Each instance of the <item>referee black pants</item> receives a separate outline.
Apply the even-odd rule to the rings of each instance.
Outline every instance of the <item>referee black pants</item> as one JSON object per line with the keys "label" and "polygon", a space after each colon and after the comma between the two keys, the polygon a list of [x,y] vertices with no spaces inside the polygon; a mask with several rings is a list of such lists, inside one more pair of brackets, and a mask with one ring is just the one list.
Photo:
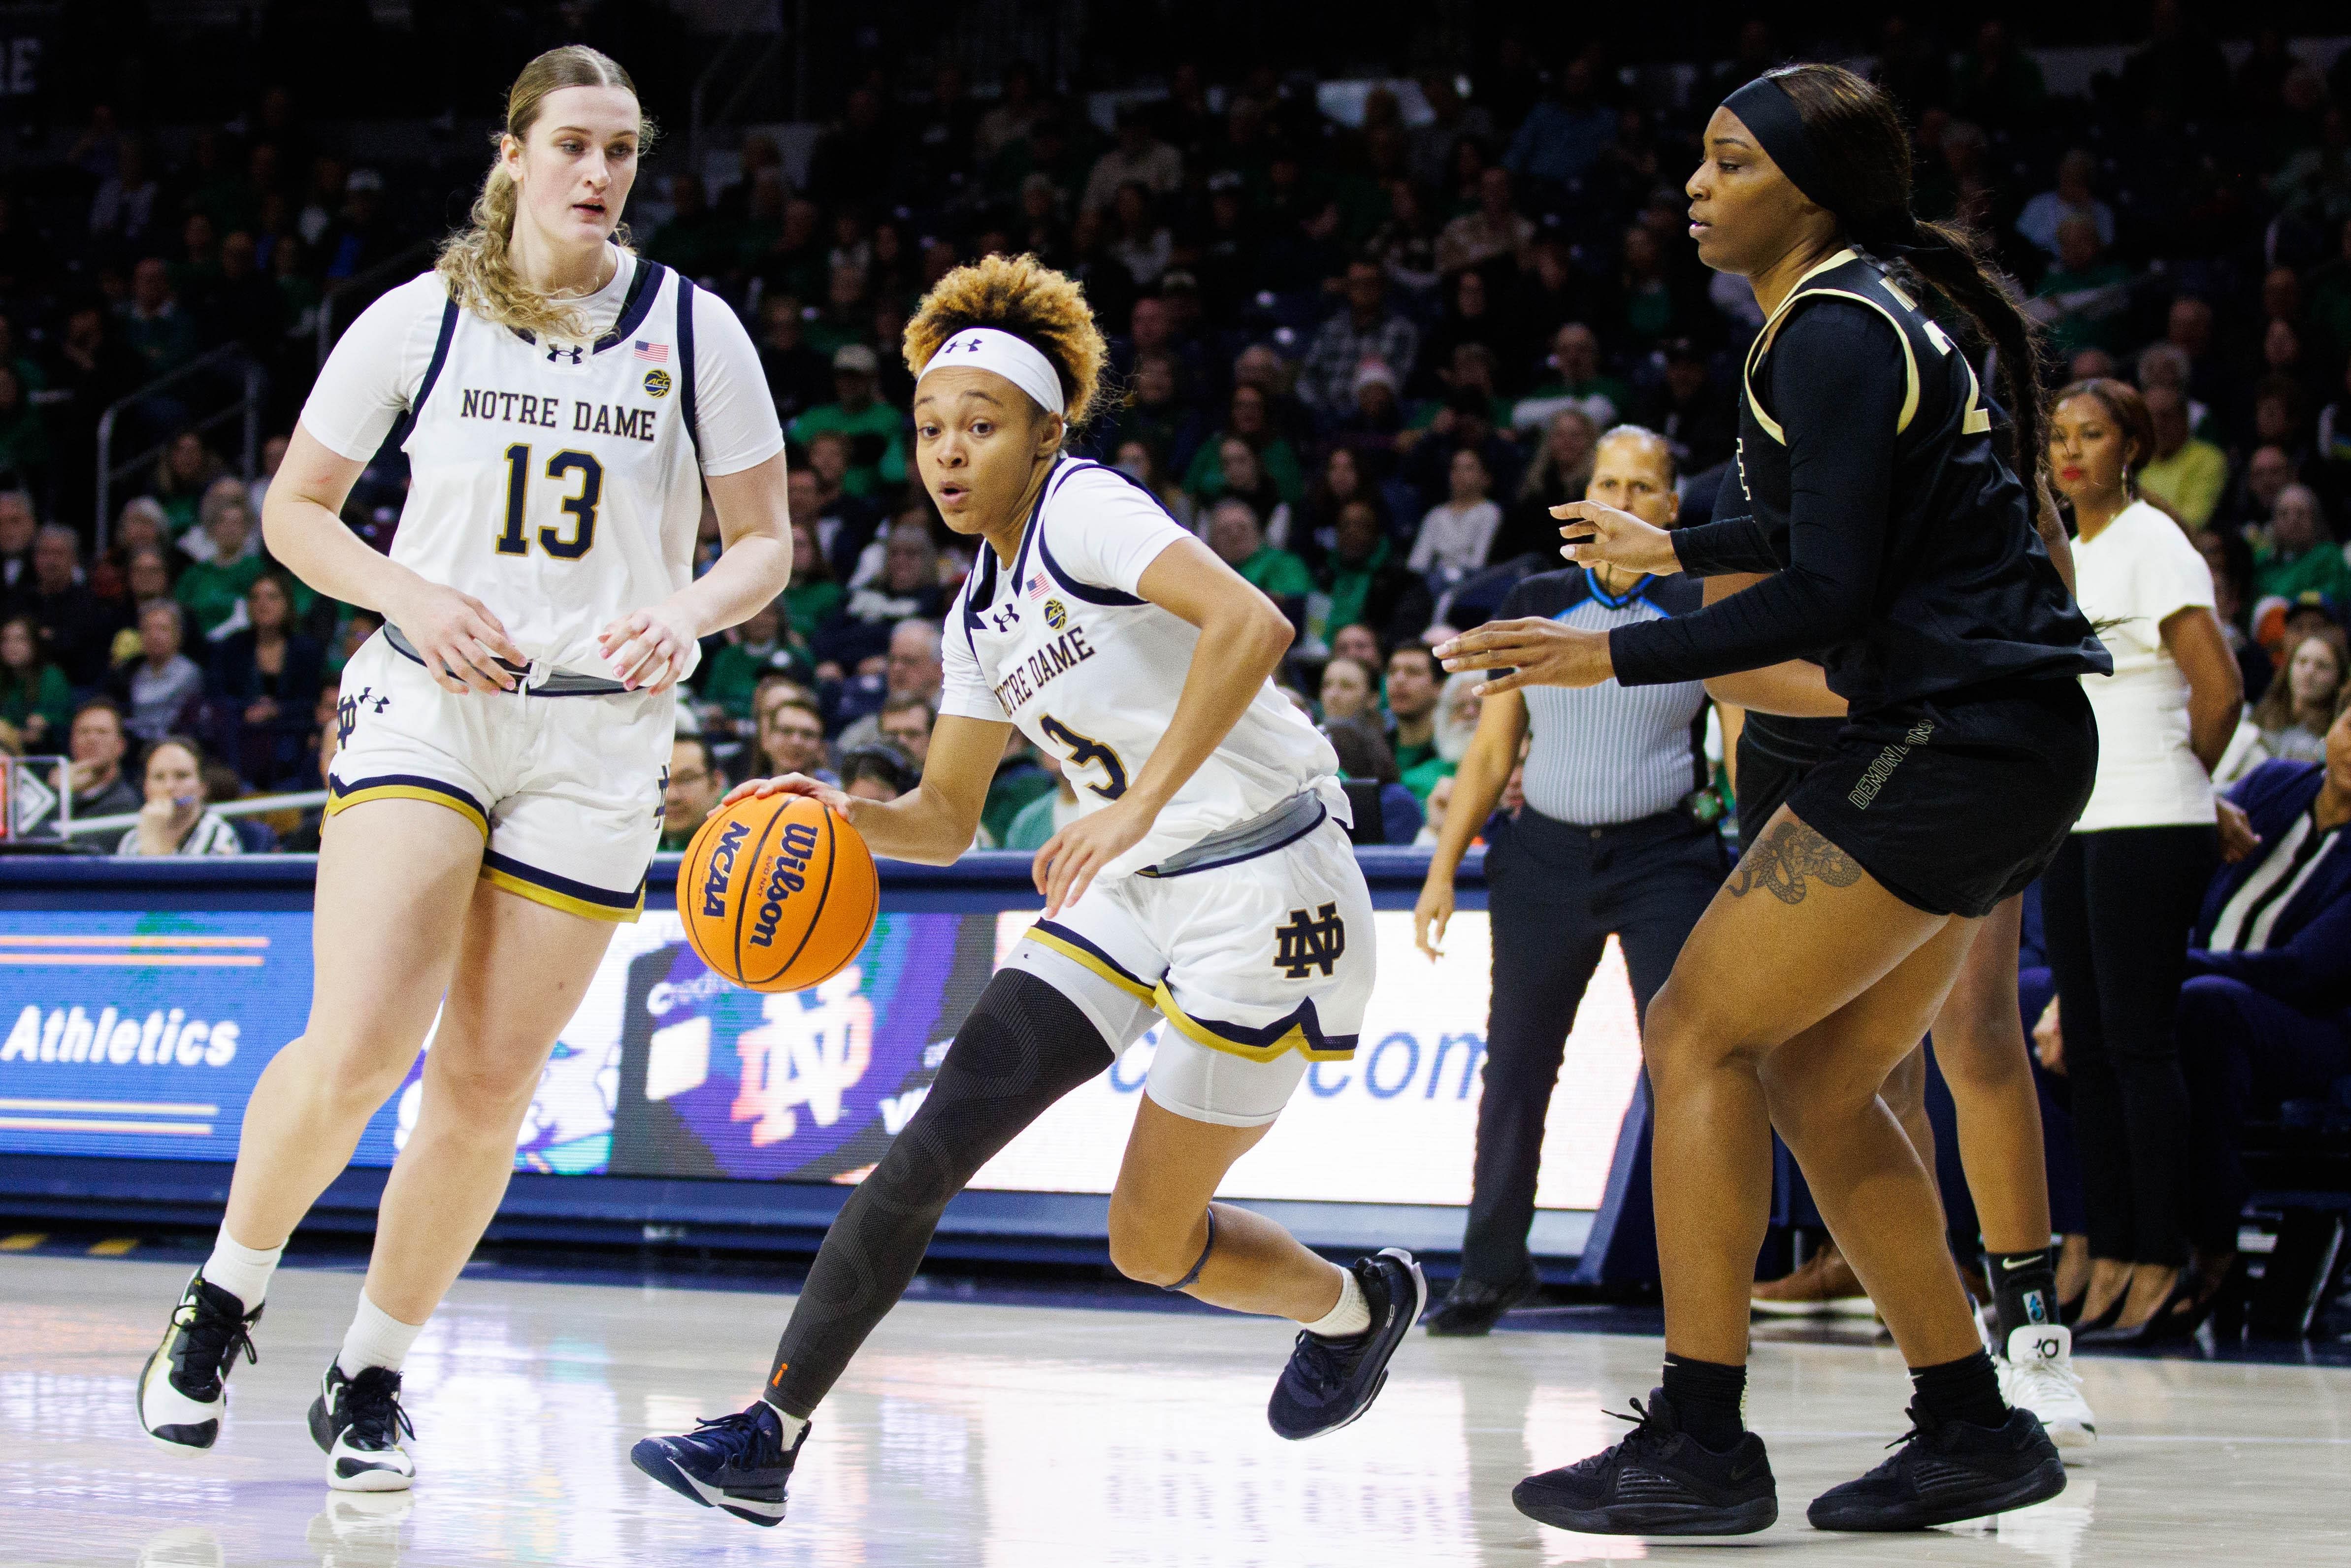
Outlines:
{"label": "referee black pants", "polygon": [[1612,933],[1620,939],[1639,1017],[1668,975],[1682,946],[1728,872],[1728,857],[1719,835],[1676,810],[1612,827],[1589,828],[1545,818],[1530,807],[1497,832],[1485,858],[1492,940],[1491,1002],[1478,1124],[1473,1186],[1463,1249],[1462,1277],[1501,1288],[1518,1278],[1531,1264],[1527,1247],[1547,1113],[1574,1017]]}

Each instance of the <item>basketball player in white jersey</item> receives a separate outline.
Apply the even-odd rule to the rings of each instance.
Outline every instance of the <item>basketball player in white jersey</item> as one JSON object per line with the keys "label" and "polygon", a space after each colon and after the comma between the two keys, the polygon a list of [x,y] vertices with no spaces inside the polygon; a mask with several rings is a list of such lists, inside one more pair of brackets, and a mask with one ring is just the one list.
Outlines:
{"label": "basketball player in white jersey", "polygon": [[1086,811],[1038,852],[1033,869],[1047,911],[972,1009],[916,1113],[831,1226],[785,1331],[762,1397],[742,1412],[634,1447],[636,1465],[682,1495],[765,1526],[783,1518],[786,1483],[815,1406],[912,1278],[945,1205],[1004,1144],[1163,1019],[1166,1019],[1109,1208],[1110,1256],[1125,1275],[1237,1311],[1290,1317],[1303,1327],[1268,1411],[1276,1432],[1298,1439],[1343,1427],[1369,1407],[1426,1291],[1410,1255],[1393,1248],[1343,1270],[1260,1215],[1210,1200],[1232,1163],[1264,1136],[1312,1060],[1351,1056],[1374,977],[1372,905],[1347,835],[1333,751],[1270,683],[1292,636],[1281,612],[1117,471],[1065,455],[1065,438],[1094,403],[1105,347],[1077,285],[1029,257],[993,257],[941,278],[905,332],[919,472],[950,527],[984,545],[945,623],[946,689],[920,787],[880,804],[796,775],[744,785],[728,798],[788,791],[813,797],[847,817],[879,855],[947,864],[970,844],[1011,727],[1062,758]]}
{"label": "basketball player in white jersey", "polygon": [[[630,78],[604,55],[570,46],[530,61],[510,91],[505,134],[471,221],[429,273],[388,293],[353,323],[319,374],[267,499],[263,523],[272,551],[313,588],[386,618],[347,668],[317,882],[312,1008],[306,1030],[271,1061],[247,1106],[225,1223],[140,1381],[141,1425],[161,1443],[192,1452],[214,1444],[225,1407],[224,1378],[250,1337],[284,1243],[433,1035],[416,1123],[387,1180],[358,1313],[308,1415],[335,1489],[404,1490],[413,1475],[399,1396],[402,1360],[496,1211],[514,1163],[516,1134],[559,1031],[578,1007],[617,921],[636,919],[658,829],[676,684],[693,666],[699,637],[745,619],[784,588],[790,564],[782,439],[752,343],[726,306],[615,241],[647,130]],[[388,561],[346,528],[337,515],[352,482],[397,424],[413,481]],[[723,528],[725,553],[698,581],[689,565],[705,480]]]}

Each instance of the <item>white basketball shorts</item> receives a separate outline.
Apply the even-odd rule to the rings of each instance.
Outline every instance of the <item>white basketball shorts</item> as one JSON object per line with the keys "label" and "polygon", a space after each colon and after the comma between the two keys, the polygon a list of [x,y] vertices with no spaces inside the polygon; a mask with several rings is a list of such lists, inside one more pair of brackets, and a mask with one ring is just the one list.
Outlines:
{"label": "white basketball shorts", "polygon": [[1329,818],[1304,837],[1253,858],[1164,878],[1136,875],[1093,883],[1077,902],[1029,929],[1008,962],[1053,984],[1089,1015],[1115,1051],[1124,1051],[1161,1017],[1167,1020],[1147,1079],[1146,1093],[1165,1109],[1193,1120],[1234,1126],[1264,1125],[1277,1117],[1312,1061],[1351,1058],[1374,981],[1376,953],[1372,902],[1344,829]]}
{"label": "white basketball shorts", "polygon": [[548,695],[446,692],[379,632],[352,657],[341,679],[338,750],[329,768],[328,814],[337,815],[371,800],[423,800],[456,810],[485,835],[482,877],[519,896],[597,921],[634,922],[643,909],[647,872],[658,841],[666,769],[674,727],[674,695]]}

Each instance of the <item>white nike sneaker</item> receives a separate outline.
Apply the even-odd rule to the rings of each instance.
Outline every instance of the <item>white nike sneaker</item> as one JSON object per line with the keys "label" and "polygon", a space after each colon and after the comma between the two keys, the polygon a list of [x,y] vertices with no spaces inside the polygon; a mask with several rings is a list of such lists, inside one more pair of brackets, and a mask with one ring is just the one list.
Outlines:
{"label": "white nike sneaker", "polygon": [[157,1444],[184,1454],[209,1449],[217,1440],[226,1405],[226,1379],[240,1352],[249,1362],[257,1359],[249,1333],[265,1309],[246,1312],[238,1297],[204,1279],[200,1270],[192,1277],[159,1344],[147,1362],[138,1385],[137,1406],[141,1425]]}
{"label": "white nike sneaker", "polygon": [[2071,1362],[2071,1330],[2063,1324],[2022,1324],[2008,1335],[2007,1354],[2001,1361],[2001,1392],[2010,1406],[2032,1411],[2041,1421],[2066,1465],[2087,1464],[2097,1438],[2094,1415],[2082,1392],[2082,1380]]}
{"label": "white nike sneaker", "polygon": [[413,1437],[413,1428],[400,1403],[401,1375],[396,1370],[375,1366],[365,1367],[353,1378],[331,1362],[308,1414],[308,1428],[317,1445],[329,1455],[327,1479],[331,1490],[360,1492],[400,1491],[410,1488],[414,1476],[414,1462],[401,1443],[402,1436]]}

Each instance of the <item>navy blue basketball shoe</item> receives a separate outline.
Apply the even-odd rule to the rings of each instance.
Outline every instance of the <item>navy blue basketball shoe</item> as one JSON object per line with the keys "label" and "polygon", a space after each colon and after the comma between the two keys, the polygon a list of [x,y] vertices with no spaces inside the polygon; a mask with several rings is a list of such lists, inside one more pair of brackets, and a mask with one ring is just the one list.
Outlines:
{"label": "navy blue basketball shoe", "polygon": [[1834,1531],[1918,1531],[2019,1509],[2057,1496],[2066,1487],[2063,1458],[2032,1412],[2012,1407],[2003,1427],[1989,1427],[1934,1416],[1914,1406],[1909,1412],[1913,1426],[1894,1455],[1862,1477],[1824,1492],[1812,1503],[1807,1515],[1814,1528]]}
{"label": "navy blue basketball shoe", "polygon": [[785,1518],[787,1481],[810,1429],[805,1425],[789,1451],[782,1445],[780,1415],[763,1399],[744,1411],[700,1422],[689,1434],[643,1438],[631,1450],[632,1462],[642,1471],[675,1492],[704,1506],[714,1506],[752,1524],[771,1528]]}
{"label": "navy blue basketball shoe", "polygon": [[1761,1438],[1749,1431],[1728,1451],[1710,1450],[1682,1430],[1662,1389],[1656,1389],[1646,1410],[1638,1399],[1633,1400],[1635,1429],[1616,1444],[1575,1464],[1528,1478],[1513,1489],[1512,1501],[1520,1512],[1541,1523],[1583,1533],[1654,1536],[1729,1536],[1764,1531],[1777,1520],[1776,1487]]}
{"label": "navy blue basketball shoe", "polygon": [[1370,1311],[1371,1323],[1364,1332],[1343,1338],[1328,1338],[1302,1330],[1269,1405],[1269,1419],[1275,1432],[1286,1439],[1300,1440],[1336,1430],[1362,1416],[1384,1385],[1390,1361],[1426,1306],[1427,1289],[1420,1269],[1408,1251],[1391,1247],[1357,1261],[1352,1268]]}

